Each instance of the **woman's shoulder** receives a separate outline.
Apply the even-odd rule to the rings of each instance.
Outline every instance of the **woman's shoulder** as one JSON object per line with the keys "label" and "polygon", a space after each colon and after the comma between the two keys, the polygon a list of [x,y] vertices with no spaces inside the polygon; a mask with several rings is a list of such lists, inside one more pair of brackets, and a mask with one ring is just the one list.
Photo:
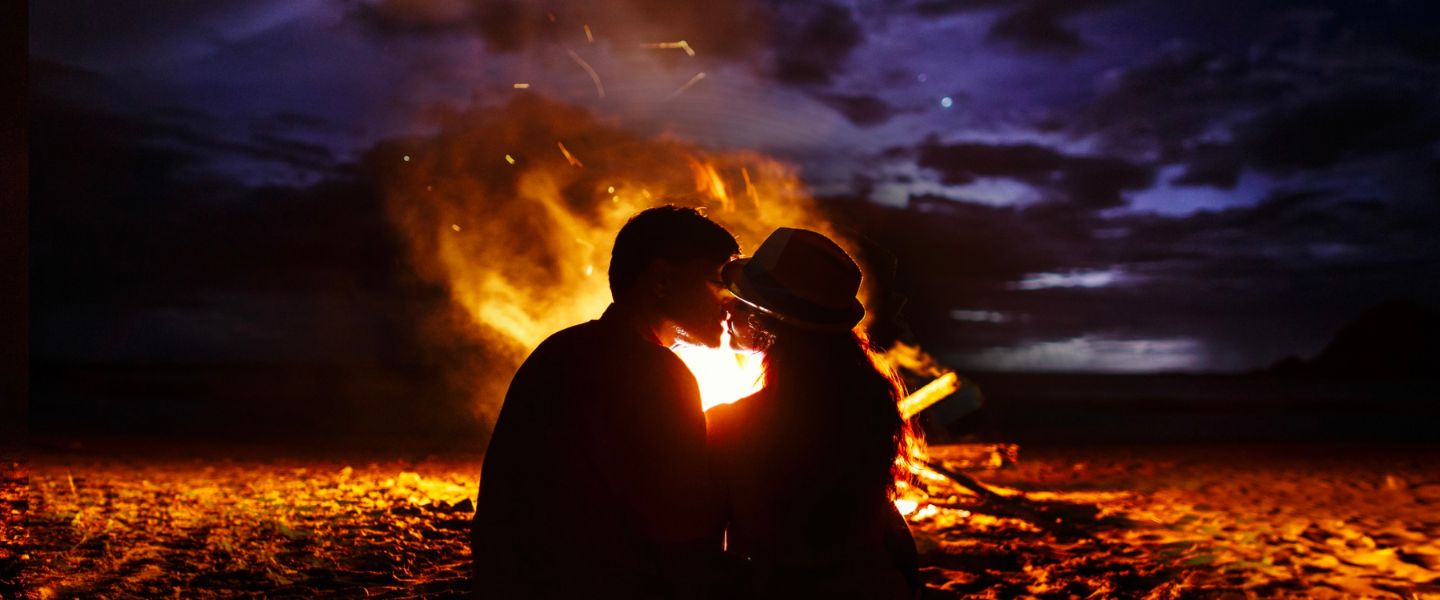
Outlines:
{"label": "woman's shoulder", "polygon": [[763,401],[764,389],[752,395],[734,402],[715,406],[706,411],[707,429],[710,433],[712,438],[724,438],[746,429],[745,423],[752,419],[756,409]]}

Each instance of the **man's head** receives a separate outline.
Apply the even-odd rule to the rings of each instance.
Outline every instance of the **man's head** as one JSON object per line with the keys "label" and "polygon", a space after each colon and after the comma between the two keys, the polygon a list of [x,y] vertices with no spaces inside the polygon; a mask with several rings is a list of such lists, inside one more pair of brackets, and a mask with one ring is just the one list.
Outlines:
{"label": "man's head", "polygon": [[609,284],[616,303],[646,311],[674,325],[681,340],[713,347],[719,345],[724,319],[723,300],[726,292],[719,275],[721,267],[739,252],[738,244],[729,232],[694,209],[668,205],[642,211],[630,219],[617,235],[609,268]]}

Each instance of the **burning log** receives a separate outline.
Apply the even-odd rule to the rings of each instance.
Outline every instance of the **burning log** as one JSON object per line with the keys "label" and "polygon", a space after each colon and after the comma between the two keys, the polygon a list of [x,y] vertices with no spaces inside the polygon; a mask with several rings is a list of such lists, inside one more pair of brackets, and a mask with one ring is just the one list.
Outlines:
{"label": "burning log", "polygon": [[[907,449],[912,473],[924,479],[935,481],[946,481],[972,493],[994,512],[1023,520],[1054,533],[1070,537],[1093,537],[1088,534],[1065,524],[1062,519],[1057,519],[1046,508],[1033,506],[1022,493],[1014,496],[1002,495],[987,487],[975,478],[950,467],[942,460],[931,457],[921,441],[915,440]],[[898,406],[902,417],[908,420],[952,394],[960,388],[961,384],[956,373],[946,372],[900,401]]]}
{"label": "burning log", "polygon": [[898,404],[902,418],[908,420],[958,390],[960,386],[957,374],[951,372],[937,378],[905,398]]}
{"label": "burning log", "polygon": [[934,474],[944,478],[974,493],[984,501],[1006,501],[1007,497],[991,490],[972,477],[951,469],[941,461],[937,460],[926,459],[923,466]]}

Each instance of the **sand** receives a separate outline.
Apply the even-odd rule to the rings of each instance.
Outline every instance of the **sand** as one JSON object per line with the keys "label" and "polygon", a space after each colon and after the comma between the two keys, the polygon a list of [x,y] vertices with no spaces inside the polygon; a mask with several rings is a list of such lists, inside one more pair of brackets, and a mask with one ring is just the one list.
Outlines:
{"label": "sand", "polygon": [[[1009,499],[992,503],[939,483],[911,517],[921,553],[927,598],[976,597],[1096,598],[1327,597],[1440,598],[1440,448],[1355,446],[1021,448],[1018,463],[995,469],[972,465],[968,471]],[[314,597],[442,597],[462,595],[467,587],[467,530],[480,462],[476,455],[380,460],[254,458],[236,459],[99,456],[83,453],[50,453],[0,465],[0,507],[6,524],[0,536],[0,598],[100,597]],[[564,493],[563,481],[537,493]]]}

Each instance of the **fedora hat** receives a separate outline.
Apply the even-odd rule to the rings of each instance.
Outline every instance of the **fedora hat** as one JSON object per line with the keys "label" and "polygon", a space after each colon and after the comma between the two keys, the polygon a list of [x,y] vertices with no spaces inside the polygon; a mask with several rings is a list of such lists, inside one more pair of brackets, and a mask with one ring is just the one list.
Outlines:
{"label": "fedora hat", "polygon": [[803,229],[779,228],[766,239],[751,257],[732,260],[722,269],[722,278],[732,294],[739,300],[762,313],[786,323],[809,328],[844,330],[851,328],[864,317],[864,307],[856,297],[862,278],[861,272],[849,255],[833,241],[820,233]]}

